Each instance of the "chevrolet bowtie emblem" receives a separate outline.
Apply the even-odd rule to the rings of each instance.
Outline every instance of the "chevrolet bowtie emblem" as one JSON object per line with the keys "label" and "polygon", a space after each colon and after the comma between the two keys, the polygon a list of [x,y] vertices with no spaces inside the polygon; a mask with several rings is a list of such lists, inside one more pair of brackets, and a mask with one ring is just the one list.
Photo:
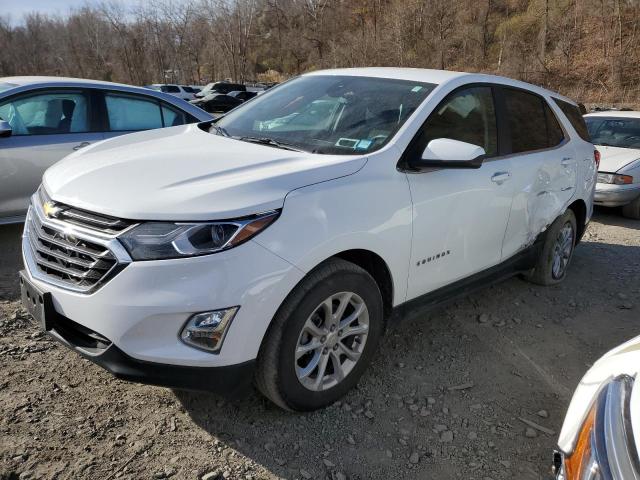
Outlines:
{"label": "chevrolet bowtie emblem", "polygon": [[55,218],[61,210],[61,208],[57,206],[52,202],[48,201],[47,201],[43,203],[43,211],[45,215],[49,218]]}

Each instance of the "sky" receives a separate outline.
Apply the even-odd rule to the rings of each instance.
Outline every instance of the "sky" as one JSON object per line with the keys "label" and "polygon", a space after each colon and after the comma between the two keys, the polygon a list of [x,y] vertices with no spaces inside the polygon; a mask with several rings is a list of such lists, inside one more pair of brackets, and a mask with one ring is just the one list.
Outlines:
{"label": "sky", "polygon": [[[24,14],[32,12],[37,12],[49,14],[56,14],[64,16],[69,13],[71,9],[99,3],[99,0],[0,0],[0,15],[4,16],[9,15],[12,23],[15,24],[20,23]],[[121,3],[128,4],[136,4],[139,0],[120,0]]]}

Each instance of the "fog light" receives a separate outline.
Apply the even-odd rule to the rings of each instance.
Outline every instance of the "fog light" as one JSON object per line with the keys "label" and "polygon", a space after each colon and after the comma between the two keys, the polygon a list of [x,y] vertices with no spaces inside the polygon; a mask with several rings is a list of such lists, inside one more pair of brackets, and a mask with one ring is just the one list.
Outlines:
{"label": "fog light", "polygon": [[180,337],[184,343],[194,347],[215,353],[219,352],[225,337],[227,330],[239,308],[238,306],[226,309],[194,314],[186,323],[181,332]]}

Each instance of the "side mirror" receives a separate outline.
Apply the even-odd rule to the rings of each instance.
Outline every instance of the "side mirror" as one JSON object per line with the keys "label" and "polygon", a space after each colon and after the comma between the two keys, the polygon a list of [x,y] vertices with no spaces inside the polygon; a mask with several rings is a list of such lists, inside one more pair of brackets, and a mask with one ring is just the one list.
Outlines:
{"label": "side mirror", "polygon": [[10,137],[12,134],[12,129],[11,125],[7,122],[3,120],[0,120],[0,137]]}
{"label": "side mirror", "polygon": [[421,158],[411,162],[411,166],[418,169],[431,168],[479,168],[482,164],[486,154],[485,150],[480,146],[465,142],[446,138],[438,138],[430,141],[424,151]]}

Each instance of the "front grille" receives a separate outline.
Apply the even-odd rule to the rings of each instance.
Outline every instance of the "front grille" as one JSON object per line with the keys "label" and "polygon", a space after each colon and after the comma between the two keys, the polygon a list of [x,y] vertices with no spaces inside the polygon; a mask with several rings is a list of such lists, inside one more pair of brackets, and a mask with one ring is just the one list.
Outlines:
{"label": "front grille", "polygon": [[[55,218],[68,223],[95,230],[108,234],[117,234],[132,226],[134,222],[114,217],[87,211],[56,202],[55,204],[56,210]],[[48,202],[52,203],[48,196],[42,187],[37,191],[42,204]]]}
{"label": "front grille", "polygon": [[79,291],[89,291],[116,271],[118,264],[118,260],[112,251],[102,244],[82,238],[76,237],[71,230],[67,230],[42,221],[33,207],[30,211],[28,216],[25,234],[26,246],[29,250],[31,263],[45,276],[43,280]]}

